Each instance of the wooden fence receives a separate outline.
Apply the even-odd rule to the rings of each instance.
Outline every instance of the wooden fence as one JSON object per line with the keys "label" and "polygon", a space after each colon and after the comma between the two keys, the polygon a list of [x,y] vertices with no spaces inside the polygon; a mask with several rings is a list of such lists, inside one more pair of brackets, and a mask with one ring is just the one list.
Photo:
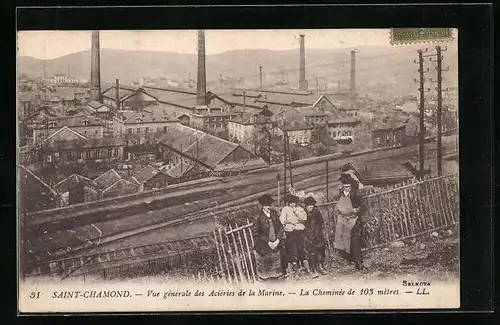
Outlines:
{"label": "wooden fence", "polygon": [[224,229],[220,228],[214,231],[214,236],[219,263],[219,265],[216,269],[216,273],[218,277],[223,279],[229,283],[236,283],[253,282],[256,280],[255,267],[255,259],[253,251],[254,240],[251,228],[252,224],[248,219],[245,225],[240,226],[234,223],[234,227],[230,226]]}
{"label": "wooden fence", "polygon": [[[364,250],[380,247],[395,241],[408,239],[455,225],[459,222],[459,202],[458,175],[448,175],[443,177],[427,178],[420,181],[411,180],[392,186],[383,189],[375,188],[366,191],[363,197],[367,210],[366,214],[362,218],[365,243]],[[218,265],[215,272],[218,279],[223,279],[230,283],[254,282],[256,278],[255,267],[256,263],[252,248],[254,241],[251,229],[252,223],[247,219],[243,225],[236,224],[216,229],[213,234],[218,258]],[[336,201],[318,205],[325,219],[325,229],[328,251],[332,252],[335,233],[336,216],[334,212]]]}

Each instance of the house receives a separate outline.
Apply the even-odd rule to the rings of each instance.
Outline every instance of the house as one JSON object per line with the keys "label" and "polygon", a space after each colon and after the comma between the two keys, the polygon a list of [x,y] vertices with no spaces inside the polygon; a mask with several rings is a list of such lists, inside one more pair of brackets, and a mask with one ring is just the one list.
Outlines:
{"label": "house", "polygon": [[342,144],[349,144],[353,143],[354,139],[354,135],[355,127],[360,122],[358,120],[350,116],[345,117],[336,117],[332,118],[327,122],[328,128],[328,133],[330,134],[330,138],[337,143]]}
{"label": "house", "polygon": [[146,191],[163,188],[172,183],[173,177],[168,174],[169,173],[162,171],[160,171],[154,175],[146,181],[143,184],[143,190]]}
{"label": "house", "polygon": [[96,183],[92,180],[86,177],[76,174],[72,174],[72,175],[61,181],[53,186],[54,190],[58,193],[60,198],[60,202],[59,206],[64,206],[76,204],[85,202],[89,202],[94,201],[99,199],[99,189]]}
{"label": "house", "polygon": [[139,191],[139,185],[131,181],[123,179],[119,179],[108,187],[102,189],[101,194],[102,198],[104,199],[113,197],[122,196],[135,193]]}
{"label": "house", "polygon": [[322,125],[327,122],[329,118],[329,114],[325,110],[318,108],[314,106],[306,106],[302,107],[299,107],[295,109],[304,116],[306,122],[313,125]]}
{"label": "house", "polygon": [[93,181],[100,190],[103,190],[107,188],[112,185],[119,180],[123,178],[122,177],[116,170],[112,169],[110,169],[93,180]]}
{"label": "house", "polygon": [[409,119],[402,120],[395,118],[391,118],[385,117],[381,119],[376,121],[370,125],[371,136],[372,140],[372,148],[392,147],[404,145],[406,142],[406,127]]}
{"label": "house", "polygon": [[113,121],[113,132],[118,136],[123,136],[129,134],[134,134],[140,138],[143,139],[149,135],[159,132],[162,133],[166,131],[168,125],[180,123],[180,121],[174,116],[155,110],[150,110],[146,109],[141,112],[129,111],[119,111]]}
{"label": "house", "polygon": [[63,117],[51,117],[42,121],[38,120],[33,123],[33,143],[35,144],[39,143],[64,127],[67,127],[76,132],[83,135],[88,138],[102,138],[105,130],[105,122],[101,118],[94,116],[89,116],[81,112],[75,115]]}
{"label": "house", "polygon": [[198,129],[216,132],[217,131],[224,131],[228,130],[228,122],[232,120],[238,116],[241,112],[227,111],[222,111],[219,109],[214,109],[207,105],[208,106],[196,106],[193,112],[190,116],[190,126]]}
{"label": "house", "polygon": [[132,175],[131,179],[139,185],[139,191],[142,191],[141,192],[145,190],[145,184],[158,174],[160,173],[160,171],[152,166],[148,165],[141,169],[137,172]]}
{"label": "house", "polygon": [[19,210],[23,212],[36,212],[57,207],[58,203],[58,193],[31,171],[21,164],[19,170]]}
{"label": "house", "polygon": [[249,141],[257,140],[263,136],[267,136],[267,132],[269,132],[272,128],[272,123],[271,118],[273,113],[270,110],[264,109],[257,114],[245,113],[236,117],[228,122],[228,135],[229,139],[236,139],[240,143],[245,143]]}
{"label": "house", "polygon": [[170,126],[159,142],[160,146],[160,151],[164,160],[172,163],[175,167],[178,165],[186,166],[195,165],[197,171],[208,171],[212,170],[224,171],[227,166],[238,166],[242,169],[247,169],[251,164],[251,168],[258,168],[267,166],[267,163],[261,158],[235,143],[222,139],[201,131],[178,124]]}
{"label": "house", "polygon": [[123,139],[117,138],[88,138],[81,134],[67,127],[63,127],[41,143],[40,150],[43,160],[49,162],[66,163],[91,161],[99,162],[105,159],[112,160],[118,160],[123,158],[123,153],[124,143]]}
{"label": "house", "polygon": [[138,192],[141,186],[134,181],[125,179],[115,170],[111,169],[94,179],[94,183],[96,184],[99,189],[101,198],[105,199],[108,198],[126,195]]}
{"label": "house", "polygon": [[314,129],[313,125],[306,122],[300,121],[293,121],[289,122],[287,121],[285,125],[280,125],[279,128],[284,135],[285,131],[288,135],[289,143],[298,144],[296,145],[306,146],[310,144],[312,140],[312,130]]}

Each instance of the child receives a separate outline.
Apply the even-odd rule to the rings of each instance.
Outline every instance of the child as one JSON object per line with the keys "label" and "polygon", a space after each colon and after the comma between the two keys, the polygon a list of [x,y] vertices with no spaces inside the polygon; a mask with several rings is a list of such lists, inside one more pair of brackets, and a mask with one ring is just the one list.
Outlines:
{"label": "child", "polygon": [[304,209],[298,205],[298,197],[291,194],[286,194],[284,200],[286,205],[282,210],[279,218],[286,235],[285,243],[286,249],[286,257],[288,264],[288,268],[287,275],[295,273],[299,266],[300,261],[303,265],[307,274],[311,275],[311,277],[317,277],[318,275],[311,271],[309,264],[305,243],[304,232],[305,227],[304,225],[307,219],[307,215]]}
{"label": "child", "polygon": [[323,233],[324,223],[323,217],[316,205],[316,200],[312,197],[307,197],[304,201],[307,217],[305,229],[305,238],[307,251],[311,262],[311,266],[314,271],[318,271],[325,276],[327,272],[323,265],[325,258],[325,238]]}

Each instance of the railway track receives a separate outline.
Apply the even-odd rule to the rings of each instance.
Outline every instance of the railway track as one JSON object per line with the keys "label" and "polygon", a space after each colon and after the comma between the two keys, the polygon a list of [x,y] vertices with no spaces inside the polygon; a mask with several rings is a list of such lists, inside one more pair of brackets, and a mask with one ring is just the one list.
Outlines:
{"label": "railway track", "polygon": [[[215,214],[221,213],[225,210],[232,208],[237,210],[240,207],[250,204],[258,196],[266,192],[275,191],[275,181],[273,177],[272,179],[266,182],[252,181],[251,179],[246,182],[241,182],[240,187],[257,186],[258,190],[236,198],[232,197],[225,201],[215,207],[210,207],[200,210],[198,206],[193,206],[193,211],[189,213],[181,215],[173,215],[158,223],[143,226],[118,234],[113,234],[104,238],[100,238],[100,245],[104,246],[118,240],[132,236],[136,236],[153,231],[159,231],[159,230],[195,220],[211,217]],[[27,274],[33,275],[42,274],[67,268],[74,268],[78,263],[86,260],[93,248],[95,238],[90,238],[88,245],[82,245],[73,248],[72,253],[88,254],[65,258],[64,253],[58,254],[51,256],[52,260],[43,258],[31,262],[27,267],[28,271]],[[324,178],[323,168],[309,172],[294,175],[297,184],[303,181],[315,182]],[[107,263],[112,263],[117,259],[108,258],[106,262],[106,258],[100,256],[92,258],[93,263],[98,261]],[[131,253],[135,248],[119,249],[115,252],[130,250]],[[136,258],[129,254],[123,255],[123,258]],[[344,163],[344,159],[338,159],[337,164]],[[102,256],[110,256],[105,254],[113,253],[112,249],[111,251],[102,254]],[[401,156],[414,153],[411,150]],[[234,190],[233,184],[222,184],[228,185]],[[218,197],[227,197],[225,193]],[[266,178],[267,175],[263,175],[259,178]],[[349,160],[351,157],[343,157]],[[70,260],[74,262],[62,262]],[[297,167],[296,172],[301,168]],[[320,165],[324,168],[324,163]],[[33,270],[41,270],[36,272]]]}

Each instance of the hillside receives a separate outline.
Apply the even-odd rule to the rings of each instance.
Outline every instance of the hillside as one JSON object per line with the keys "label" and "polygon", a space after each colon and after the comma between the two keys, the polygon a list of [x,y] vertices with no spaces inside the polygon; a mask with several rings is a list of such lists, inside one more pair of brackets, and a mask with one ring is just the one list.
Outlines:
{"label": "hillside", "polygon": [[[417,86],[412,79],[417,77],[417,65],[412,62],[417,58],[416,47],[359,47],[360,51],[357,55],[356,66],[356,81],[357,91],[362,95],[368,93],[381,93],[387,97],[400,96],[416,93]],[[118,77],[124,84],[141,77],[154,78],[188,79],[189,74],[195,80],[197,58],[196,54],[182,54],[169,52],[135,51],[108,49],[101,49],[101,75],[103,82],[112,82]],[[299,61],[298,50],[282,51],[260,50],[237,50],[207,56],[207,80],[217,81],[220,75],[233,78],[244,78],[249,86],[258,84],[259,65],[263,67],[264,79],[265,84],[273,83],[277,80],[287,80],[292,84],[297,82]],[[316,79],[320,89],[324,89],[326,83],[330,89],[338,87],[338,81],[343,89],[349,87],[350,53],[345,49],[335,49],[329,50],[307,49],[306,54],[306,73],[310,89],[316,89]],[[47,77],[59,73],[69,74],[74,77],[90,79],[90,51],[84,51],[46,61],[45,65]],[[43,64],[41,60],[30,57],[18,57],[18,74],[25,73],[31,76],[43,76]],[[451,71],[457,71],[457,53],[449,50],[445,52],[444,64],[449,65]],[[444,76],[448,86],[456,86],[458,77],[447,71]],[[430,69],[429,75],[434,72],[432,63],[428,62]]]}

